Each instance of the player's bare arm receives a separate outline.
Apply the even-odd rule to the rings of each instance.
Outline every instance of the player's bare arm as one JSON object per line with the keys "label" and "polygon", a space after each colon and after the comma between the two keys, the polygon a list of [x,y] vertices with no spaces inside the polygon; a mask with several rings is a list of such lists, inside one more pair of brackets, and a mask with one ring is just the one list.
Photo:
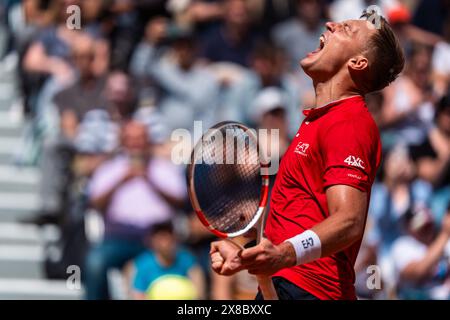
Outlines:
{"label": "player's bare arm", "polygon": [[329,256],[346,248],[362,237],[365,225],[367,208],[367,193],[361,191],[353,187],[342,185],[338,185],[327,188],[326,193],[330,216],[322,222],[310,229],[315,232],[321,240],[321,248],[322,256]]}

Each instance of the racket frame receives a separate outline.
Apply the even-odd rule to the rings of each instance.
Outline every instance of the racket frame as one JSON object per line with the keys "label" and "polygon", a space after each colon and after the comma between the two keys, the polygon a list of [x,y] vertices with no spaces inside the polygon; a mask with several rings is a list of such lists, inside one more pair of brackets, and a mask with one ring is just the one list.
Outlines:
{"label": "racket frame", "polygon": [[[255,133],[243,124],[237,122],[226,121],[217,124],[209,129],[207,133],[197,142],[191,155],[191,161],[188,167],[187,174],[188,192],[192,206],[201,223],[211,232],[220,238],[228,240],[242,250],[243,247],[231,239],[240,236],[246,233],[256,225],[256,242],[259,243],[263,238],[265,210],[268,201],[269,187],[269,178],[268,171],[269,163],[265,158],[262,162],[259,143]],[[218,130],[222,127],[227,125],[234,125],[239,127],[250,135],[255,140],[261,168],[261,189],[260,198],[256,214],[245,228],[239,231],[231,233],[225,233],[218,230],[211,225],[206,218],[202,210],[196,195],[194,184],[195,162],[195,156],[199,151],[205,139],[209,135],[213,134],[214,130]],[[260,289],[265,300],[278,300],[278,296],[270,276],[258,275],[256,276]]]}
{"label": "racket frame", "polygon": [[[231,121],[225,121],[217,124],[209,129],[196,144],[191,155],[191,160],[187,172],[188,191],[192,206],[199,219],[208,230],[220,238],[234,238],[245,234],[255,226],[262,217],[268,201],[269,185],[268,164],[262,161],[261,160],[260,149],[257,137],[254,131],[253,131],[246,126],[240,123]],[[207,137],[212,136],[216,130],[220,130],[222,127],[232,125],[238,127],[247,133],[256,142],[261,170],[261,192],[257,211],[255,215],[244,229],[230,233],[225,233],[216,229],[209,223],[202,210],[196,195],[194,182],[196,154],[203,149],[203,143]],[[258,230],[258,237],[260,233]],[[262,225],[263,221],[260,222]]]}

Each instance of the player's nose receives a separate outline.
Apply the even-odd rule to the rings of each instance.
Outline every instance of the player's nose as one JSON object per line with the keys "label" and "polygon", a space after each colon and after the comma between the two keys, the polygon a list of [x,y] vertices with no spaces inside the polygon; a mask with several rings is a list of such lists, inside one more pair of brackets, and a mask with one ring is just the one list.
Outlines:
{"label": "player's nose", "polygon": [[325,25],[328,31],[329,30],[330,32],[334,32],[336,29],[338,25],[337,23],[333,22],[327,22]]}

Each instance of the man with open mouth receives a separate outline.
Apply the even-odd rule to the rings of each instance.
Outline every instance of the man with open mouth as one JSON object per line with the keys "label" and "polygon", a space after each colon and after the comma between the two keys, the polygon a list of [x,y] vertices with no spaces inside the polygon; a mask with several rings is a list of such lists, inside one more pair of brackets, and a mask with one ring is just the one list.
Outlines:
{"label": "man with open mouth", "polygon": [[316,106],[305,111],[305,118],[290,146],[283,157],[271,196],[270,207],[265,229],[266,238],[259,245],[241,251],[226,241],[219,241],[212,244],[211,253],[212,267],[218,274],[229,275],[245,269],[251,273],[271,276],[279,299],[356,299],[354,284],[355,278],[354,265],[364,233],[371,189],[381,158],[381,143],[378,129],[367,108],[364,98],[366,94],[383,89],[395,80],[404,67],[404,55],[398,40],[386,20],[375,12],[365,12],[361,19],[326,23],[326,32],[320,36],[318,48],[302,59],[300,64],[305,73],[313,80],[316,97]]}

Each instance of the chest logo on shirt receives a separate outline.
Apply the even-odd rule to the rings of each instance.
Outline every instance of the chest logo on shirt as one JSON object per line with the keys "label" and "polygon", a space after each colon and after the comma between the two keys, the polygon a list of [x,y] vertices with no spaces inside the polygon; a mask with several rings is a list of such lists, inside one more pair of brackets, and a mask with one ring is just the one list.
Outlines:
{"label": "chest logo on shirt", "polygon": [[307,156],[306,152],[309,147],[309,144],[301,142],[299,142],[294,151],[296,153],[305,156]]}
{"label": "chest logo on shirt", "polygon": [[354,157],[356,156],[349,155],[344,161],[344,163],[349,164],[347,165],[358,167],[362,169],[365,169],[364,162],[358,157]]}

